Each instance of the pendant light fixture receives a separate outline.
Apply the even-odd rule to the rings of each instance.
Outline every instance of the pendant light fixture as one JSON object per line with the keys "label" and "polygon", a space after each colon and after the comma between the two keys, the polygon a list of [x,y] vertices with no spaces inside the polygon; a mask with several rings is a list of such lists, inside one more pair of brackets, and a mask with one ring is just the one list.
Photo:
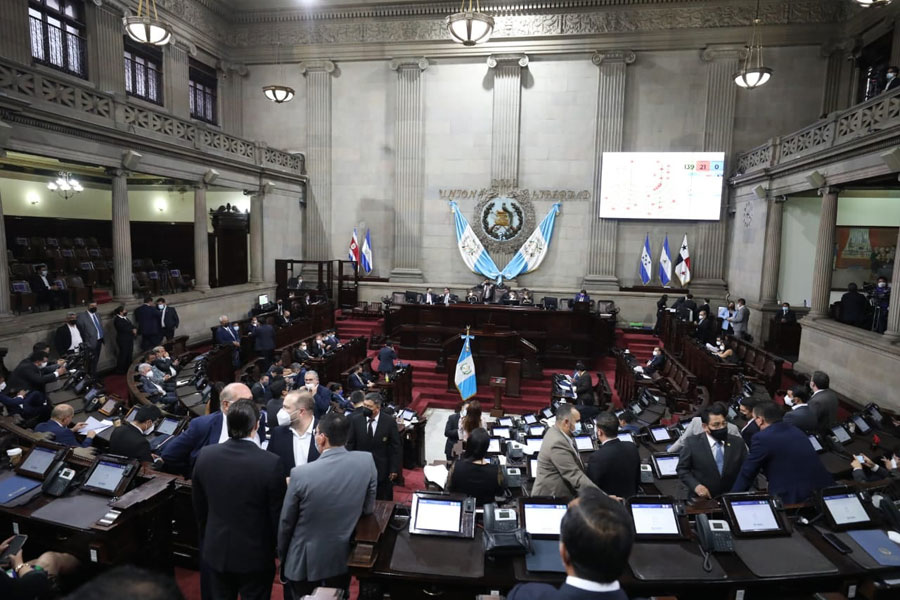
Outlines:
{"label": "pendant light fixture", "polygon": [[[279,104],[288,102],[292,100],[295,94],[294,89],[288,86],[276,84],[265,86],[262,89],[267,99]],[[284,69],[283,64],[280,64],[280,43],[276,43],[276,67],[280,66],[280,72],[279,76],[280,80],[284,81]]]}
{"label": "pendant light fixture", "polygon": [[58,173],[59,177],[54,181],[49,182],[47,185],[48,189],[55,192],[66,200],[83,191],[83,188],[79,182],[73,178],[70,172],[62,171]]}
{"label": "pendant light fixture", "polygon": [[854,0],[859,6],[867,8],[872,7],[877,8],[886,6],[890,4],[893,0]]}
{"label": "pendant light fixture", "polygon": [[492,32],[494,25],[494,19],[481,11],[480,0],[468,0],[468,8],[466,8],[466,0],[462,0],[459,12],[452,14],[446,18],[446,25],[453,40],[461,43],[466,46],[472,46],[488,40]]}
{"label": "pendant light fixture", "polygon": [[735,84],[746,89],[753,89],[764,85],[770,78],[773,70],[763,65],[762,50],[759,11],[759,0],[757,0],[756,11],[753,21],[750,40],[747,47],[747,51],[743,66],[733,77]]}
{"label": "pendant light fixture", "polygon": [[[137,16],[124,16],[123,22],[126,33],[133,40],[139,43],[161,46],[168,44],[172,37],[171,28],[165,21],[159,19],[157,9],[156,0],[138,0]],[[152,1],[152,18],[150,9]]]}

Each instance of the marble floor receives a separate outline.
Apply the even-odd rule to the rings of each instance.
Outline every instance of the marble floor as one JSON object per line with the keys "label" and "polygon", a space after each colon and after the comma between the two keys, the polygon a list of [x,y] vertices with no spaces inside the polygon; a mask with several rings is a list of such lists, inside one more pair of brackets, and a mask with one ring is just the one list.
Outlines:
{"label": "marble floor", "polygon": [[445,460],[444,448],[446,439],[444,435],[444,430],[447,420],[453,413],[451,409],[430,408],[425,411],[424,415],[427,419],[427,423],[425,429],[425,450],[426,464],[430,464],[436,460]]}

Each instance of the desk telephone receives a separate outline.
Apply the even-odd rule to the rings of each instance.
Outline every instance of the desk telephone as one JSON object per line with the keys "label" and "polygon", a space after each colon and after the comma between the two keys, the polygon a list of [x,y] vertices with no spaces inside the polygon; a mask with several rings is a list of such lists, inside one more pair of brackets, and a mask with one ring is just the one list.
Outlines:
{"label": "desk telephone", "polygon": [[42,490],[45,494],[56,497],[64,496],[73,486],[75,478],[75,470],[67,466],[64,461],[59,461],[51,469],[46,479],[42,485]]}
{"label": "desk telephone", "polygon": [[650,484],[654,482],[654,478],[651,464],[643,464],[643,462],[640,466],[640,479],[641,483],[646,483]]}
{"label": "desk telephone", "polygon": [[492,503],[484,504],[484,530],[494,533],[512,532],[518,528],[518,522],[515,510],[508,508],[498,508],[496,504]]}
{"label": "desk telephone", "polygon": [[522,467],[515,467],[505,466],[502,467],[505,481],[508,488],[518,488],[522,487]]}
{"label": "desk telephone", "polygon": [[698,514],[696,518],[697,534],[700,545],[705,552],[710,553],[735,552],[734,548],[733,537],[727,522],[723,520],[710,519],[704,514]]}

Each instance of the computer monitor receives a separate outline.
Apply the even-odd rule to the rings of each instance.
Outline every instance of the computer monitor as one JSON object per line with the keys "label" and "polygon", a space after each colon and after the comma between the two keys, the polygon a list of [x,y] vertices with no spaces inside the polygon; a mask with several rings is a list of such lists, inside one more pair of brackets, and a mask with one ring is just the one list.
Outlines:
{"label": "computer monitor", "polygon": [[844,444],[851,442],[852,438],[846,429],[841,425],[837,425],[831,428],[832,433],[839,443]]}
{"label": "computer monitor", "polygon": [[519,514],[521,518],[523,527],[531,536],[540,539],[559,539],[561,521],[567,510],[567,503],[556,499],[520,498],[520,507]]}
{"label": "computer monitor", "polygon": [[513,419],[508,417],[500,417],[498,420],[498,424],[502,427],[513,427]]}
{"label": "computer monitor", "polygon": [[410,515],[409,533],[414,534],[449,537],[474,537],[474,502],[470,502],[465,496],[457,495],[432,494],[420,492],[413,493]]}
{"label": "computer monitor", "polygon": [[156,427],[156,431],[161,434],[168,435],[174,435],[178,429],[181,422],[180,419],[169,417],[165,417]]}
{"label": "computer monitor", "polygon": [[552,407],[547,407],[542,410],[542,414],[543,418],[549,418],[553,416],[554,412]]}
{"label": "computer monitor", "polygon": [[523,419],[526,424],[531,425],[536,423],[537,419],[536,415],[532,414],[527,414],[529,415],[525,415]]}
{"label": "computer monitor", "polygon": [[862,415],[856,415],[852,417],[852,422],[855,424],[858,431],[863,434],[868,433],[871,429],[871,427]]}
{"label": "computer monitor", "polygon": [[677,478],[677,468],[679,460],[679,454],[675,453],[657,453],[652,455],[652,464],[658,479]]}
{"label": "computer monitor", "polygon": [[410,421],[414,419],[417,415],[415,411],[408,409],[404,409],[401,413],[402,419],[406,421]]}
{"label": "computer monitor", "polygon": [[526,442],[524,450],[524,453],[529,454],[535,454],[539,453],[543,441],[543,437],[526,437]]}
{"label": "computer monitor", "polygon": [[125,416],[125,420],[128,422],[134,422],[136,415],[137,412],[139,408],[138,406],[133,406],[128,412]]}
{"label": "computer monitor", "polygon": [[137,473],[139,461],[108,455],[100,455],[89,470],[85,482],[82,487],[83,490],[109,496],[118,496],[122,495]]}
{"label": "computer monitor", "polygon": [[66,454],[66,450],[55,450],[41,446],[34,446],[16,470],[17,474],[34,479],[44,480],[53,465]]}
{"label": "computer monitor", "polygon": [[269,298],[267,294],[262,294],[258,296],[258,305],[261,307],[267,306],[269,303]]}
{"label": "computer monitor", "polygon": [[649,428],[649,430],[653,443],[664,443],[672,441],[672,436],[669,430],[664,426],[654,426]]}
{"label": "computer monitor", "polygon": [[872,524],[871,519],[857,492],[851,488],[840,486],[825,489],[821,491],[821,506],[828,522],[832,529],[839,530],[863,528]]}
{"label": "computer monitor", "polygon": [[616,435],[620,441],[627,442],[635,443],[635,441],[631,433],[627,432],[620,432]]}
{"label": "computer monitor", "polygon": [[668,497],[636,496],[628,500],[627,506],[633,521],[636,539],[643,540],[675,540],[683,537],[674,500]]}
{"label": "computer monitor", "polygon": [[865,411],[873,421],[880,424],[882,422],[883,418],[878,406],[874,403],[870,403],[870,404],[866,406]]}
{"label": "computer monitor", "polygon": [[498,438],[490,438],[489,444],[486,453],[491,454],[501,454],[501,440]]}
{"label": "computer monitor", "polygon": [[574,438],[576,449],[580,452],[589,452],[595,450],[594,445],[592,440],[589,435],[581,435]]}
{"label": "computer monitor", "polygon": [[510,437],[510,428],[508,427],[494,426],[491,431],[491,435],[498,438],[509,439]]}
{"label": "computer monitor", "polygon": [[773,536],[785,535],[788,533],[778,517],[775,507],[771,498],[767,496],[742,495],[726,496],[722,498],[726,511],[729,516],[735,535],[746,537]]}
{"label": "computer monitor", "polygon": [[545,425],[537,423],[539,424],[533,424],[529,426],[528,431],[530,436],[542,436],[545,432]]}

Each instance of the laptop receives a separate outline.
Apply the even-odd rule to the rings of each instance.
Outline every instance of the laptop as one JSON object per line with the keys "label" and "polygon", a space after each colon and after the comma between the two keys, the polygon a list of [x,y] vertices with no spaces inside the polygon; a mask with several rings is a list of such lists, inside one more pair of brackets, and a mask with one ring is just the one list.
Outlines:
{"label": "laptop", "polygon": [[565,500],[533,497],[519,499],[519,514],[521,518],[523,527],[532,538],[532,549],[526,556],[526,569],[531,572],[565,573],[565,568],[559,553],[559,542],[561,521],[567,510],[567,504]]}

